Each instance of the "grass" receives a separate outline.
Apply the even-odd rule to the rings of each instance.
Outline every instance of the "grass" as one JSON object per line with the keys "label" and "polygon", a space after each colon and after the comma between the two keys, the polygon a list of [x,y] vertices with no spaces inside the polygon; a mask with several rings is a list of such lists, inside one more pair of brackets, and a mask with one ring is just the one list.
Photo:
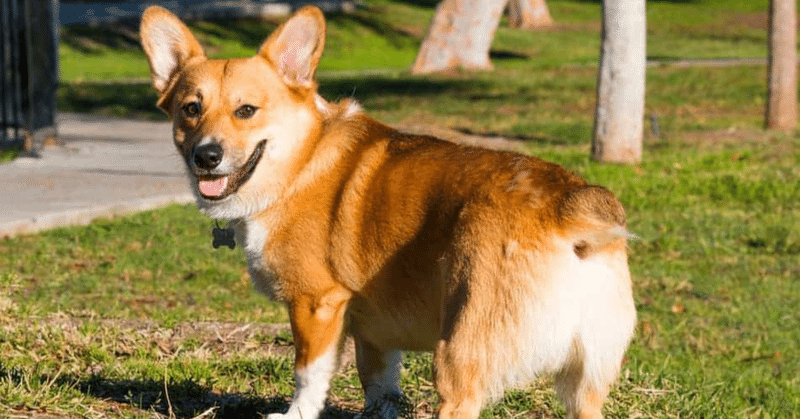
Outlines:
{"label": "grass", "polygon": [[[45,409],[50,412],[113,417],[142,417],[168,413],[167,392],[179,417],[191,417],[216,406],[216,417],[254,416],[284,407],[292,388],[288,329],[268,324],[285,320],[284,310],[254,294],[248,282],[240,253],[209,248],[209,222],[190,206],[174,206],[78,228],[65,228],[1,241],[0,349],[5,354],[0,369],[0,409],[11,411]],[[642,238],[631,245],[631,261],[639,319],[637,334],[606,412],[611,417],[795,417],[800,404],[800,362],[795,347],[800,335],[800,318],[794,309],[800,302],[800,235],[794,226],[800,224],[800,138],[776,136],[754,131],[715,136],[680,135],[647,144],[647,160],[635,167],[601,165],[588,160],[588,146],[531,142],[531,153],[554,160],[617,192],[628,209],[630,228]],[[502,402],[484,411],[484,417],[556,416],[564,413],[546,379],[526,389],[509,392]],[[428,355],[411,354],[405,358],[404,388],[421,417],[435,406]],[[349,366],[335,378],[330,417],[345,417],[361,403],[354,367]]]}
{"label": "grass", "polygon": [[[550,0],[550,8],[560,27],[540,34],[501,29],[496,36],[494,72],[415,77],[404,74],[432,11],[432,4],[377,2],[355,16],[333,16],[321,83],[323,96],[332,99],[354,96],[377,118],[391,123],[435,125],[481,135],[499,135],[520,140],[528,152],[559,163],[616,192],[627,207],[630,228],[642,239],[631,243],[631,264],[639,320],[635,337],[605,413],[609,417],[708,417],[793,418],[800,412],[800,315],[800,168],[800,135],[762,132],[765,68],[760,66],[678,68],[671,66],[650,67],[647,76],[647,114],[658,117],[660,137],[647,136],[644,162],[635,166],[600,165],[588,159],[596,75],[599,3]],[[212,222],[191,206],[173,207],[0,241],[0,410],[0,415],[119,417],[255,417],[284,408],[293,389],[290,334],[284,309],[252,292],[241,252],[210,248]],[[115,83],[114,79],[146,77],[146,64],[124,29],[69,29],[61,48],[65,84],[59,91],[60,109],[160,119],[149,84]],[[649,56],[662,58],[763,57],[765,40],[761,19],[767,2],[707,0],[692,2],[649,2]],[[565,414],[546,377],[526,388],[508,392],[502,401],[484,410],[483,417],[559,417]],[[215,56],[231,56],[253,51],[270,28],[251,22],[193,24]],[[406,354],[402,384],[417,417],[427,417],[436,407],[429,354]],[[354,367],[348,364],[335,378],[326,417],[350,417],[363,403]],[[383,68],[382,72],[367,76],[339,70]]]}
{"label": "grass", "polygon": [[[416,38],[389,20],[385,5],[378,4],[366,10],[350,14],[336,14],[328,16],[328,24],[325,57],[321,64],[321,70],[326,71],[372,69],[377,62],[381,68],[405,68],[413,58],[419,44]],[[97,28],[85,26],[64,27],[60,49],[61,80],[68,83],[88,83],[113,79],[141,79],[149,77],[147,61],[138,43],[138,22],[126,22]],[[228,58],[254,55],[265,38],[277,27],[277,22],[246,19],[231,21],[190,22],[189,26],[204,47],[210,58]],[[425,11],[394,7],[391,12],[399,10],[424,15]]]}
{"label": "grass", "polygon": [[14,160],[19,154],[21,150],[17,147],[9,147],[5,148],[0,146],[0,164]]}
{"label": "grass", "polygon": [[[433,122],[464,130],[572,142],[584,142],[591,132],[599,45],[600,8],[598,3],[578,1],[552,1],[550,7],[558,25],[555,29],[542,32],[516,31],[501,25],[493,47],[495,73],[450,75],[446,77],[410,77],[403,71],[410,66],[432,9],[412,4],[377,1],[355,15],[330,15],[328,38],[321,65],[322,94],[330,99],[354,96],[380,118],[392,122]],[[115,78],[147,80],[147,64],[136,43],[134,27],[101,29],[65,28],[61,59],[63,84],[57,92],[60,110],[162,120],[166,117],[153,106],[157,96],[146,80],[138,83],[114,83]],[[648,69],[647,114],[658,116],[661,128],[668,130],[725,128],[735,124],[758,125],[766,89],[764,66],[744,66],[721,69],[662,66]],[[747,3],[704,1],[688,3],[653,2],[647,9],[650,22],[648,49],[651,59],[765,57],[766,3],[758,9]],[[228,57],[252,54],[275,25],[251,21],[196,23],[191,25],[212,57]],[[383,71],[366,77],[359,70],[377,68]],[[406,106],[410,95],[420,106]],[[133,68],[114,70],[123,65]]]}
{"label": "grass", "polygon": [[[249,279],[238,252],[216,252],[210,245],[213,222],[195,210],[187,213],[186,208],[172,207],[161,211],[137,214],[124,220],[99,221],[80,229],[57,229],[40,236],[27,236],[0,244],[0,248],[6,256],[1,265],[27,277],[25,296],[31,301],[47,301],[46,307],[29,306],[31,316],[59,312],[72,316],[94,318],[115,312],[115,317],[152,319],[167,324],[203,320],[228,321],[284,321],[282,312],[251,292]],[[225,310],[225,315],[220,317],[219,309]]]}
{"label": "grass", "polygon": [[[648,6],[648,57],[655,59],[699,58],[749,58],[766,56],[766,2],[703,0],[690,2],[651,2]],[[320,65],[322,72],[376,69],[403,71],[410,67],[432,14],[435,2],[393,2],[386,0],[375,0],[354,14],[329,14],[326,49]],[[524,67],[558,67],[566,63],[595,64],[598,57],[601,10],[599,2],[572,0],[550,0],[550,11],[558,24],[554,29],[540,32],[522,32],[501,25],[492,48],[496,57],[506,57]],[[146,59],[138,44],[136,21],[98,28],[75,26],[63,28],[60,52],[61,80],[67,84],[95,82],[121,78],[146,79],[148,75]],[[254,54],[261,43],[276,26],[276,22],[240,20],[236,21],[194,22],[188,24],[212,58],[227,58]]]}

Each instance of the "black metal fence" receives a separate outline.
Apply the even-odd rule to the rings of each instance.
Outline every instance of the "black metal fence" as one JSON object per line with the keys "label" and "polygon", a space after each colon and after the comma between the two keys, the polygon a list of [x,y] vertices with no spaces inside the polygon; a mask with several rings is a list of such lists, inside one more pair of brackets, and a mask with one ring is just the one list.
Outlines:
{"label": "black metal fence", "polygon": [[58,37],[57,14],[58,0],[0,0],[0,147],[23,146],[29,149],[42,141],[39,137],[54,135],[55,130],[55,96],[57,84],[57,41]]}

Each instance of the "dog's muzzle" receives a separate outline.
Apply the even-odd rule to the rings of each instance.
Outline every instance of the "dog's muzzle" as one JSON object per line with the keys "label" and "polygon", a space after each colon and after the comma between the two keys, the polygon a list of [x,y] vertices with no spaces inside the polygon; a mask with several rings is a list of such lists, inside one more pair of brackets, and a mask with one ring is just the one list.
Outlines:
{"label": "dog's muzzle", "polygon": [[211,172],[221,164],[224,156],[224,149],[217,143],[211,143],[199,146],[195,146],[192,150],[190,159],[194,167],[194,173],[197,180],[197,188],[202,197],[209,200],[220,200],[236,192],[250,178],[263,155],[264,150],[267,140],[262,140],[258,144],[246,162],[236,171],[226,174],[209,174],[203,172]]}

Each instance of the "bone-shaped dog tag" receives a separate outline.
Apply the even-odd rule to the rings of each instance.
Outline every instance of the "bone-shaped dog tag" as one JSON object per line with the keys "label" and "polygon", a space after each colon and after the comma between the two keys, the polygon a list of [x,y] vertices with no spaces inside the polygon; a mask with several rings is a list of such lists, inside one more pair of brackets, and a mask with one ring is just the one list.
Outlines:
{"label": "bone-shaped dog tag", "polygon": [[234,230],[231,228],[221,228],[217,226],[213,228],[212,233],[213,238],[212,245],[215,249],[221,246],[226,246],[233,250],[235,247]]}

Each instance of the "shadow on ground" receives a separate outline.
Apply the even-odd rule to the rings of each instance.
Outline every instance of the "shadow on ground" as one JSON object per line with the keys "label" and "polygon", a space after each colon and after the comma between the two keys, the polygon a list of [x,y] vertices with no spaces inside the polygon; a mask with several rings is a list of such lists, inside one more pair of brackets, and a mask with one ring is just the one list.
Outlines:
{"label": "shadow on ground", "polygon": [[140,83],[121,83],[117,84],[105,83],[81,83],[63,84],[57,89],[58,111],[67,112],[87,113],[113,117],[166,121],[168,117],[155,106],[158,96],[148,81]]}
{"label": "shadow on ground", "polygon": [[[435,103],[444,97],[461,99],[474,103],[529,103],[537,100],[532,92],[525,98],[525,92],[518,92],[511,101],[508,92],[491,92],[489,83],[468,73],[456,73],[443,77],[437,76],[421,77],[402,74],[330,74],[321,76],[319,92],[327,100],[336,102],[349,98],[357,100],[368,113],[414,106],[418,100]],[[168,117],[156,107],[158,96],[148,81],[130,83],[82,83],[64,84],[58,89],[59,111],[95,114],[106,116],[161,121],[166,121]],[[449,127],[461,134],[474,137],[497,137],[524,142],[573,143],[569,138],[585,138],[583,130],[576,134],[573,126],[567,126],[549,136],[521,132],[485,132],[472,130],[467,127]],[[427,134],[447,139],[449,135],[433,133]]]}
{"label": "shadow on ground", "polygon": [[472,79],[444,79],[416,77],[410,76],[357,75],[342,77],[325,77],[319,82],[320,86],[319,93],[327,99],[334,101],[348,97],[352,97],[361,102],[367,103],[377,98],[383,98],[393,96],[398,96],[406,98],[423,97],[436,97],[451,92],[476,89],[480,89],[480,82]]}
{"label": "shadow on ground", "polygon": [[[130,408],[156,412],[162,414],[179,418],[193,418],[211,410],[214,418],[262,418],[268,414],[285,412],[289,405],[284,397],[274,397],[266,398],[253,394],[231,393],[216,393],[212,389],[193,380],[185,380],[177,382],[170,380],[166,383],[160,380],[140,379],[114,379],[98,375],[83,377],[63,375],[54,380],[56,385],[74,388],[87,395],[106,401],[130,406]],[[349,419],[355,416],[356,412],[334,407],[328,406],[321,417],[325,419]]]}
{"label": "shadow on ground", "polygon": [[[133,83],[80,83],[64,84],[58,88],[58,102],[60,111],[101,114],[99,115],[154,120],[166,120],[166,116],[156,107],[157,94],[148,81]],[[391,96],[416,97],[434,97],[451,92],[480,89],[477,81],[466,79],[455,79],[439,80],[423,78],[384,76],[350,76],[346,77],[325,77],[320,83],[320,94],[328,100],[337,101],[351,96],[365,104],[376,98]]]}

